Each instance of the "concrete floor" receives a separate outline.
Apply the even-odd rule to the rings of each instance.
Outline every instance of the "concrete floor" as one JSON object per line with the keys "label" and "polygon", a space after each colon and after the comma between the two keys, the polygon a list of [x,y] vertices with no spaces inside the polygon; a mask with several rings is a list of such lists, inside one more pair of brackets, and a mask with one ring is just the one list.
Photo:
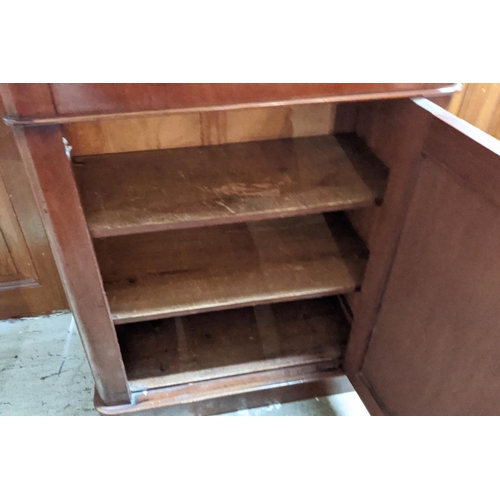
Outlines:
{"label": "concrete floor", "polygon": [[[78,334],[68,335],[68,329],[71,319],[69,312],[42,317],[0,321],[0,415],[67,415],[94,416],[99,415],[93,405],[94,385]],[[244,410],[224,415],[284,416],[293,415],[368,416],[368,412],[355,392],[349,392],[324,398],[318,398],[292,403],[273,405],[250,410]]]}

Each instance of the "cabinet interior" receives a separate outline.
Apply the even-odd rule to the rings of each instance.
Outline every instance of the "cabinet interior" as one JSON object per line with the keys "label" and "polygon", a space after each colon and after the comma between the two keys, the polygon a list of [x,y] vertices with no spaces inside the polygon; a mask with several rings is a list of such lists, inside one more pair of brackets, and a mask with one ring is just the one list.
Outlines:
{"label": "cabinet interior", "polygon": [[[73,157],[73,169],[104,285],[132,393],[189,384],[206,384],[220,379],[226,389],[241,383],[241,377],[257,377],[252,388],[298,380],[312,373],[336,372],[341,368],[349,333],[349,317],[362,284],[378,207],[383,201],[389,170],[356,134],[356,102],[336,105],[321,104],[220,113],[200,113],[201,135],[191,114],[167,119],[176,125],[178,132],[168,128],[155,145],[150,142],[151,123],[146,119],[106,124],[106,141],[88,142],[102,124],[74,123],[66,132],[77,155]],[[125,132],[134,128],[141,131],[127,143]]]}

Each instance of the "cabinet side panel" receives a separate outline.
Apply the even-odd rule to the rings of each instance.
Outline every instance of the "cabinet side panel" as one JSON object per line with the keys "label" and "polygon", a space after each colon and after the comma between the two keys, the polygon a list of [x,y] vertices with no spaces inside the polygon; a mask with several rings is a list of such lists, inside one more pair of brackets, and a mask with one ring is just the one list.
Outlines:
{"label": "cabinet side panel", "polygon": [[15,135],[37,199],[71,308],[74,315],[95,380],[97,389],[103,401],[109,404],[129,402],[128,386],[114,326],[111,320],[109,309],[95,255],[80,201],[70,162],[66,155],[59,126],[33,128],[25,130],[15,128]]}

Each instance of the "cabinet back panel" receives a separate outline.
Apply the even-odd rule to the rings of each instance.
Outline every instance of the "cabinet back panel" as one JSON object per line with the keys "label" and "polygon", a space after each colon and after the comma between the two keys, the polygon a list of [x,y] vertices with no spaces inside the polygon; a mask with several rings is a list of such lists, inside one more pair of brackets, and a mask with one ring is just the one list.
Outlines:
{"label": "cabinet back panel", "polygon": [[334,128],[336,105],[331,103],[269,107],[224,111],[215,111],[173,114],[167,116],[94,121],[68,124],[63,126],[63,132],[71,147],[73,156],[79,156],[125,152],[225,144],[229,143],[324,135],[332,133]]}

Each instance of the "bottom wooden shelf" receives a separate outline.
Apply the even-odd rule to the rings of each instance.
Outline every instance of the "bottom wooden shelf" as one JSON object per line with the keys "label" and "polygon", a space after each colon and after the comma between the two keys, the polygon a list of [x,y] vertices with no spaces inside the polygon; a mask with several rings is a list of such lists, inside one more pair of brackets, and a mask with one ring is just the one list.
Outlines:
{"label": "bottom wooden shelf", "polygon": [[[334,370],[340,367],[349,331],[349,325],[343,313],[337,297],[325,298],[282,303],[193,315],[117,326],[117,333],[130,386],[132,392],[137,392],[224,379],[224,387],[238,393],[238,385],[243,382],[237,378],[245,375],[254,376],[260,372],[268,372],[265,384],[279,383],[279,370],[294,369],[308,365],[308,374],[315,373],[322,364],[322,369]],[[207,391],[202,383],[198,390]],[[196,387],[190,387],[191,393],[196,391]],[[273,378],[273,371],[278,378]]]}
{"label": "bottom wooden shelf", "polygon": [[106,415],[120,415],[139,412],[151,415],[214,415],[228,412],[325,396],[354,391],[353,387],[341,370],[333,368],[334,362],[272,370],[181,385],[131,393],[131,403],[113,406],[104,405],[96,392],[95,396],[95,406],[100,413]]}

